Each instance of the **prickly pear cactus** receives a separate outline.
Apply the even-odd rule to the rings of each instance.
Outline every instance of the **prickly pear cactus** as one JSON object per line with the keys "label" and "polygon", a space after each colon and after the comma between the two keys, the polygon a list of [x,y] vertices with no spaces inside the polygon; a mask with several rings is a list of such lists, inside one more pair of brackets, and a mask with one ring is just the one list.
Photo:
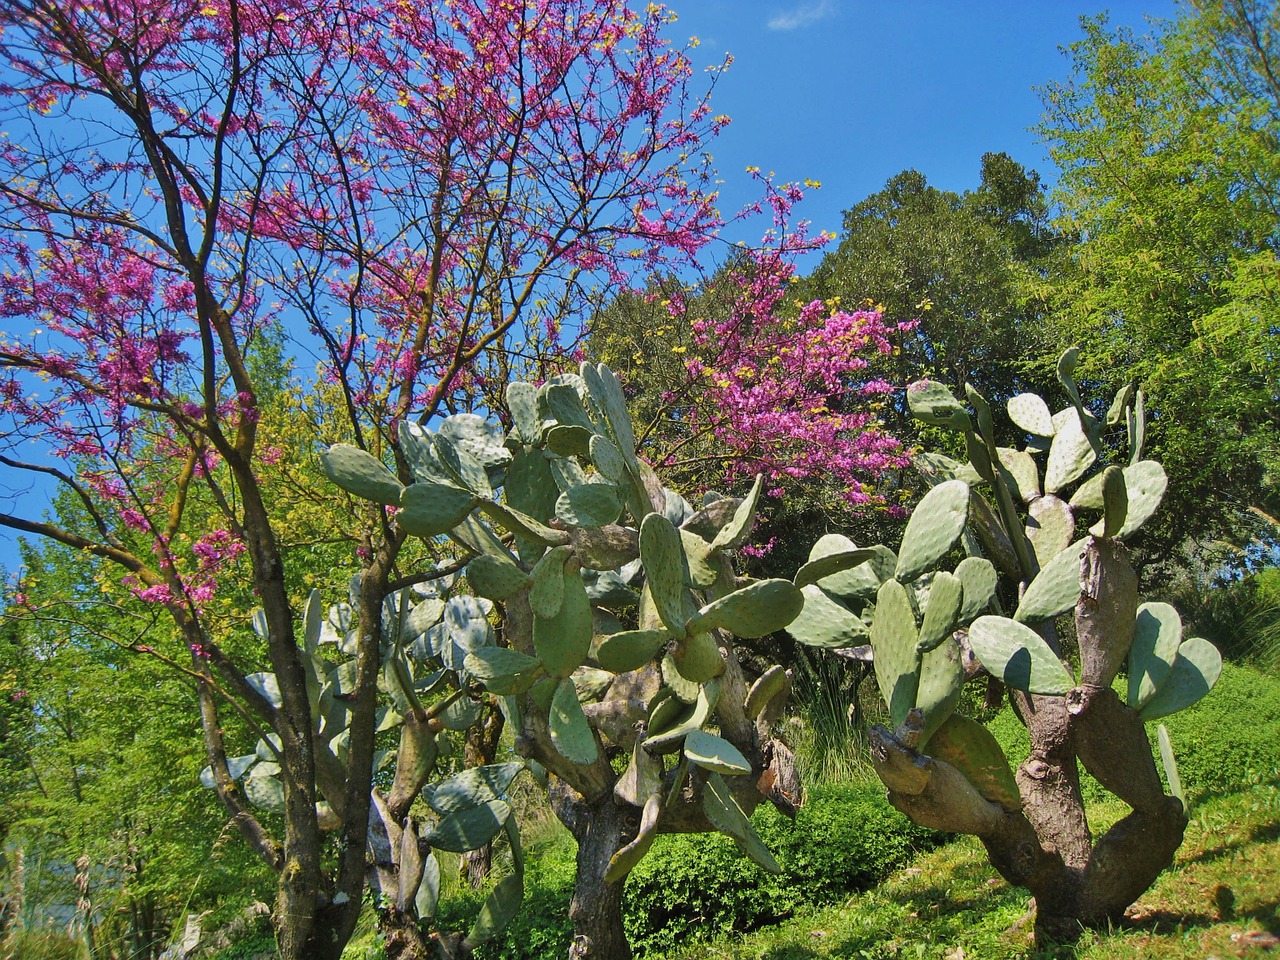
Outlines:
{"label": "prickly pear cactus", "polygon": [[[978,834],[1004,876],[1036,893],[1039,933],[1049,940],[1116,919],[1172,859],[1186,822],[1185,802],[1167,734],[1160,728],[1162,760],[1172,796],[1166,795],[1142,724],[1193,704],[1214,686],[1222,661],[1211,643],[1184,637],[1177,612],[1164,603],[1141,603],[1125,543],[1158,509],[1168,481],[1159,463],[1143,458],[1145,422],[1142,393],[1126,386],[1103,415],[1086,405],[1073,378],[1075,349],[1062,354],[1057,375],[1070,404],[1055,413],[1040,396],[1026,393],[1008,399],[1007,415],[1024,442],[1017,449],[997,446],[993,411],[985,398],[966,385],[966,405],[938,382],[914,383],[906,396],[915,417],[960,434],[968,462],[930,452],[917,463],[931,487],[913,513],[896,556],[883,548],[860,550],[841,538],[821,541],[797,576],[807,607],[789,629],[798,641],[830,648],[869,642],[893,730],[878,726],[871,733],[874,761],[895,805],[926,826]],[[1029,728],[1033,750],[1016,772],[984,727],[954,713],[965,680],[984,675],[1002,681]],[[1093,844],[1079,796],[1079,764],[1134,809],[1129,816]],[[1065,657],[1055,619],[1073,611],[1079,659]],[[1128,673],[1127,693],[1118,696],[1112,686],[1121,670]]]}
{"label": "prickly pear cactus", "polygon": [[[765,869],[779,869],[750,826],[749,813],[766,796],[786,809],[799,800],[790,751],[772,735],[791,686],[780,667],[749,688],[731,638],[758,638],[789,625],[807,604],[803,586],[784,579],[742,581],[734,574],[734,554],[750,535],[761,491],[759,479],[744,499],[709,499],[697,509],[660,482],[651,466],[638,457],[622,388],[607,366],[583,363],[578,374],[559,375],[541,385],[510,383],[506,393],[508,430],[502,445],[468,421],[470,444],[459,443],[451,431],[404,423],[399,432],[405,468],[399,475],[350,447],[333,447],[323,457],[332,481],[356,496],[396,508],[393,521],[405,532],[456,549],[467,563],[464,577],[477,603],[494,604],[502,642],[477,642],[457,657],[441,646],[444,669],[496,697],[516,733],[517,750],[551,774],[552,801],[581,844],[605,844],[598,872],[580,869],[578,885],[583,897],[617,888],[661,831],[720,830]],[[626,824],[603,842],[586,827],[620,817]]]}
{"label": "prickly pear cactus", "polygon": [[[524,866],[516,820],[504,798],[514,777],[526,767],[522,762],[485,765],[446,777],[437,764],[450,733],[461,733],[480,719],[482,706],[469,692],[476,676],[466,671],[466,658],[499,649],[488,617],[492,604],[467,595],[449,595],[453,576],[391,593],[383,602],[380,695],[376,733],[399,730],[398,748],[379,751],[374,760],[375,769],[394,769],[390,790],[373,789],[368,839],[373,891],[410,918],[430,923],[435,917],[441,870],[435,851],[462,852],[478,849],[504,833],[513,852],[513,872],[495,886],[463,943],[475,946],[499,934],[522,900]],[[351,602],[324,607],[319,591],[312,591],[304,608],[301,645],[314,727],[318,821],[323,830],[338,831],[344,827],[351,717],[347,705],[355,682],[357,641],[352,610],[360,584],[353,582]],[[259,740],[252,753],[227,759],[227,772],[251,804],[266,811],[282,811],[285,799],[276,733]],[[275,707],[281,703],[276,675],[264,672],[245,679]],[[341,454],[339,474],[353,463],[364,478],[377,474],[350,452]],[[212,790],[217,785],[212,765],[201,772],[201,783]],[[252,627],[265,637],[265,624],[256,616]]]}

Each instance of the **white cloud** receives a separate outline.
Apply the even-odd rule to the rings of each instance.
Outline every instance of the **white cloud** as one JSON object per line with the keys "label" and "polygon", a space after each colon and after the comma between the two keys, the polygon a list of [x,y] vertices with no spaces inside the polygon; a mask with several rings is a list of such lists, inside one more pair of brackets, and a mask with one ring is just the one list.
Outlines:
{"label": "white cloud", "polygon": [[767,23],[768,29],[776,31],[789,31],[810,26],[832,15],[835,11],[835,4],[830,0],[818,0],[818,2],[803,4],[789,11],[776,14]]}

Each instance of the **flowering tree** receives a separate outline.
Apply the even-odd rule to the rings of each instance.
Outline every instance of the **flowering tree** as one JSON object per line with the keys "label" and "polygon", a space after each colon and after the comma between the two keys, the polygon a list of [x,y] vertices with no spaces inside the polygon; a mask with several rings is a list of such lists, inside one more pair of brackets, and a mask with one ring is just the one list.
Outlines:
{"label": "flowering tree", "polygon": [[[910,463],[902,443],[884,429],[877,412],[894,388],[879,372],[894,348],[890,338],[915,326],[914,322],[889,323],[878,310],[843,310],[837,301],[792,301],[788,296],[795,268],[787,254],[808,239],[792,233],[781,244],[744,252],[706,281],[693,285],[670,277],[643,294],[625,295],[592,320],[590,350],[628,372],[644,451],[689,488],[721,487],[763,472],[773,496],[826,486],[848,516],[877,508],[902,516],[900,508],[875,490],[875,480]],[[795,195],[773,193],[775,213],[780,227]],[[750,552],[768,549],[767,544],[746,547]]]}
{"label": "flowering tree", "polygon": [[[355,925],[365,878],[384,597],[414,580],[401,554],[407,535],[390,507],[361,507],[345,532],[358,546],[355,667],[346,699],[350,733],[341,776],[334,778],[314,734],[305,647],[294,638],[300,597],[290,594],[288,531],[262,481],[279,452],[261,426],[266,381],[259,346],[283,329],[291,355],[315,361],[316,379],[305,388],[327,424],[317,441],[345,439],[391,463],[402,481],[410,476],[395,425],[488,404],[514,366],[537,363],[561,343],[560,327],[599,292],[635,271],[692,258],[720,225],[703,170],[687,162],[722,123],[689,88],[690,61],[662,37],[667,15],[657,6],[638,14],[619,0],[457,1],[419,4],[214,0],[15,0],[0,10],[0,93],[6,137],[0,150],[0,305],[7,327],[0,335],[0,460],[10,472],[60,484],[84,504],[83,525],[41,520],[39,504],[16,496],[0,523],[112,561],[138,602],[164,607],[190,649],[213,779],[240,832],[280,876],[275,918],[283,957],[337,957]],[[228,768],[219,691],[275,738],[284,786],[280,833],[256,814]],[[250,588],[261,607],[262,656],[279,686],[269,697],[250,671],[264,665],[229,647],[209,604],[230,579]],[[338,842],[326,867],[320,830],[335,818]]]}

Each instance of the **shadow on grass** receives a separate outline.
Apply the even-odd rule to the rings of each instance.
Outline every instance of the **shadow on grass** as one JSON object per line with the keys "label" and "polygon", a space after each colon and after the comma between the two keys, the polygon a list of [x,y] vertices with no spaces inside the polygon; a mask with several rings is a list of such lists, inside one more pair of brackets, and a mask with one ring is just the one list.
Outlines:
{"label": "shadow on grass", "polygon": [[1280,821],[1255,826],[1249,833],[1217,846],[1207,848],[1195,856],[1186,860],[1183,864],[1204,863],[1212,863],[1255,843],[1268,843],[1280,840]]}

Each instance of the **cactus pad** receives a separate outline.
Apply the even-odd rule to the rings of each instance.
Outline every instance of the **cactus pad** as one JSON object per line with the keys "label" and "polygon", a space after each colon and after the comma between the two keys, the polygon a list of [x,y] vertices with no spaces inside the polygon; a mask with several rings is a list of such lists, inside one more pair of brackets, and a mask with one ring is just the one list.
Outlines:
{"label": "cactus pad", "polygon": [[476,557],[467,565],[467,580],[477,594],[492,600],[501,601],[527,588],[531,582],[530,576],[513,563],[488,554],[483,554]]}
{"label": "cactus pad", "polygon": [[446,533],[461,522],[469,514],[476,504],[476,497],[470,492],[449,484],[426,481],[420,481],[402,489],[400,504],[401,509],[396,518],[398,523],[411,534],[425,538],[437,536]]}
{"label": "cactus pad", "polygon": [[613,673],[622,673],[637,669],[650,661],[670,638],[669,632],[665,630],[632,630],[613,634],[602,639],[597,648],[596,659],[603,668]]}
{"label": "cactus pad", "polygon": [[663,514],[651,513],[642,522],[639,537],[640,552],[649,590],[658,613],[664,623],[674,636],[683,637],[686,632],[685,625],[692,612],[692,602],[684,585],[686,564],[679,531]]}
{"label": "cactus pad", "polygon": [[808,646],[835,649],[858,645],[867,641],[868,629],[865,623],[853,612],[817,585],[809,584],[802,589],[804,604],[798,615],[784,628],[798,642]]}
{"label": "cactus pad", "polygon": [[691,633],[723,629],[737,636],[750,639],[758,638],[781,629],[794,620],[801,610],[805,601],[802,592],[789,581],[780,578],[752,582],[704,606],[685,626]]}
{"label": "cactus pad", "polygon": [[1056,432],[1052,414],[1044,400],[1036,394],[1024,393],[1010,398],[1007,403],[1007,411],[1011,420],[1021,429],[1032,435],[1051,439]]}
{"label": "cactus pad", "polygon": [[996,616],[983,616],[972,622],[969,631],[969,641],[976,657],[994,675],[1013,688],[1035,694],[1050,695],[1064,695],[1074,684],[1073,678],[1044,640],[1035,631],[1018,621]]}
{"label": "cactus pad", "polygon": [[573,764],[592,765],[600,756],[595,736],[583,712],[574,684],[567,678],[563,678],[556,688],[550,707],[548,722],[548,727],[552,742],[558,752]]}
{"label": "cactus pad", "polygon": [[1127,704],[1134,710],[1140,710],[1152,697],[1168,677],[1183,639],[1182,623],[1177,611],[1170,604],[1159,602],[1147,602],[1138,607],[1129,655]]}
{"label": "cactus pad", "polygon": [[724,775],[741,775],[751,773],[751,764],[733,744],[716,735],[700,730],[693,730],[686,736],[683,749],[684,755],[691,761],[704,769]]}
{"label": "cactus pad", "polygon": [[917,649],[919,653],[924,654],[936,648],[949,638],[958,625],[959,615],[963,604],[964,586],[961,579],[944,571],[936,575],[931,585],[919,634]]}
{"label": "cactus pad", "polygon": [[912,606],[905,587],[896,580],[887,580],[878,591],[874,618],[870,632],[871,645],[874,651],[874,667],[879,689],[889,709],[892,725],[896,727],[901,724],[915,704],[918,690],[919,664],[916,648],[917,632]]}
{"label": "cactus pad", "polygon": [[614,523],[621,514],[623,502],[621,491],[611,483],[588,483],[571,487],[558,498],[555,508],[556,517],[566,525],[574,527],[602,527]]}
{"label": "cactus pad", "polygon": [[1095,461],[1097,453],[1085,431],[1077,411],[1072,407],[1054,416],[1056,431],[1051,444],[1045,470],[1044,489],[1046,493],[1056,493],[1077,480]]}
{"label": "cactus pad", "polygon": [[327,477],[340,488],[360,498],[386,505],[399,506],[402,486],[397,477],[381,461],[361,448],[346,444],[336,444],[320,454],[322,467]]}
{"label": "cactus pad", "polygon": [[593,634],[593,620],[592,611],[577,561],[571,558],[562,568],[563,586],[563,599],[555,615],[550,618],[534,615],[533,640],[536,653],[550,675],[557,677],[567,677],[585,661],[589,651]]}
{"label": "cactus pad", "polygon": [[1168,676],[1155,693],[1139,710],[1139,716],[1145,721],[1161,718],[1192,705],[1204,696],[1216,683],[1221,671],[1222,662],[1220,653],[1213,644],[1203,639],[1194,637],[1186,640],[1179,646],[1177,656]]}
{"label": "cactus pad", "polygon": [[1014,615],[1015,620],[1026,623],[1048,619],[1074,607],[1080,591],[1080,561],[1088,539],[1081,539],[1062,550],[1042,568],[1025,591]]}
{"label": "cactus pad", "polygon": [[967,623],[987,609],[995,594],[998,578],[994,565],[984,557],[967,557],[957,565],[954,574],[963,584],[963,600],[961,609],[957,619],[960,624]]}
{"label": "cactus pad", "polygon": [[749,820],[737,803],[728,786],[720,776],[714,772],[709,774],[702,795],[702,808],[707,817],[716,828],[734,839],[741,850],[759,866],[771,873],[781,874],[781,868],[755,832]]}
{"label": "cactus pad", "polygon": [[935,564],[952,548],[967,522],[969,502],[969,488],[963,481],[951,480],[938,485],[928,491],[912,513],[904,535],[894,576],[899,581],[905,583],[915,579]]}
{"label": "cactus pad", "polygon": [[987,728],[972,719],[954,713],[934,733],[928,742],[928,754],[952,765],[967,778],[984,798],[1011,812],[1020,810],[1022,803],[1016,779],[999,744]]}

